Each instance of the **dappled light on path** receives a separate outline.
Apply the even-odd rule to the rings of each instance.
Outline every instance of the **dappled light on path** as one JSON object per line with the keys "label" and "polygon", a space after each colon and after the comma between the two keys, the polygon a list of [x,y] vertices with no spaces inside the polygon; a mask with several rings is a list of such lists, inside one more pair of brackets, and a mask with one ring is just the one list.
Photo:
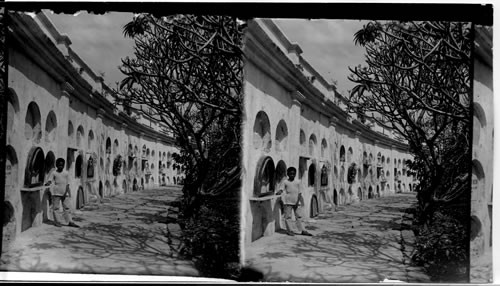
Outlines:
{"label": "dappled light on path", "polygon": [[428,278],[421,269],[411,268],[408,274],[409,267],[403,263],[403,255],[401,251],[401,241],[400,234],[402,213],[415,201],[414,194],[401,194],[395,196],[363,201],[359,203],[339,208],[337,212],[330,210],[307,223],[307,228],[313,233],[314,237],[297,236],[291,237],[281,233],[277,233],[272,236],[259,239],[246,248],[245,255],[248,265],[263,272],[265,281],[326,282],[378,282],[385,279],[398,280],[409,282],[426,282]]}
{"label": "dappled light on path", "polygon": [[25,231],[21,235],[7,252],[2,255],[0,269],[10,271],[54,272],[62,273],[77,273],[167,275],[198,276],[198,272],[191,261],[183,259],[171,246],[179,243],[180,229],[172,224],[168,225],[170,233],[167,228],[169,205],[180,194],[180,190],[159,189],[127,194],[108,199],[99,206],[90,206],[75,213],[75,220],[82,228],[57,227],[47,224]]}

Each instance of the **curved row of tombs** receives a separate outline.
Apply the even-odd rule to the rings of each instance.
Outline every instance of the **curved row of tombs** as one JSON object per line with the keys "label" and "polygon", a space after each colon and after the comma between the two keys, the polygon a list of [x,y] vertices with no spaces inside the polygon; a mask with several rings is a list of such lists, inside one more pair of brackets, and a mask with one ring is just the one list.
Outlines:
{"label": "curved row of tombs", "polygon": [[178,186],[182,184],[184,175],[174,163],[173,158],[179,151],[170,135],[164,131],[165,127],[156,122],[148,121],[137,114],[120,109],[113,102],[112,91],[104,82],[103,78],[95,74],[71,48],[71,42],[67,36],[61,34],[42,11],[33,16],[22,13],[11,13],[8,54],[7,131],[5,200],[2,207],[5,211],[4,224],[4,246],[14,239],[17,234],[51,219],[50,188],[45,185],[55,168],[56,159],[62,158],[66,161],[65,168],[69,175],[69,183],[71,194],[71,205],[78,209],[89,203],[96,203],[119,194],[163,186]]}
{"label": "curved row of tombs", "polygon": [[414,191],[418,183],[408,167],[413,158],[406,143],[395,136],[393,132],[359,116],[347,113],[345,98],[337,91],[335,85],[327,82],[301,55],[302,51],[297,43],[291,43],[275,23],[269,19],[257,19],[250,22],[247,30],[245,50],[246,55],[244,89],[245,94],[244,155],[245,176],[243,180],[242,211],[244,230],[244,242],[249,243],[263,236],[272,235],[280,226],[281,209],[279,197],[276,193],[281,182],[286,179],[287,167],[296,167],[297,178],[301,183],[305,204],[304,209],[306,215],[313,217],[322,212],[330,205],[344,205],[397,193]]}

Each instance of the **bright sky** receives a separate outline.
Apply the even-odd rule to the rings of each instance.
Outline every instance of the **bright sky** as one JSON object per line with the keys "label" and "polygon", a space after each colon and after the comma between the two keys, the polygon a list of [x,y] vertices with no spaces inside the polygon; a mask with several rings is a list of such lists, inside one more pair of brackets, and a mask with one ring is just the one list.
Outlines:
{"label": "bright sky", "polygon": [[[320,72],[327,81],[336,80],[338,91],[345,95],[347,90],[352,88],[353,84],[346,78],[349,74],[348,66],[355,66],[364,62],[364,49],[353,44],[353,34],[361,28],[364,22],[356,20],[315,20],[293,19],[274,20],[291,41],[299,43],[303,51],[302,55],[315,68]],[[133,41],[123,36],[123,26],[132,19],[133,13],[109,13],[102,15],[97,15],[81,12],[76,16],[64,14],[54,14],[46,13],[61,33],[66,33],[71,38],[73,50],[98,74],[104,71],[106,83],[111,87],[115,87],[115,83],[120,81],[125,77],[118,69],[122,58],[133,54]]]}
{"label": "bright sky", "polygon": [[83,59],[96,74],[103,72],[105,81],[111,88],[116,87],[115,82],[120,81],[124,78],[123,74],[118,70],[118,66],[122,64],[120,59],[133,54],[133,40],[124,37],[122,31],[124,25],[132,20],[133,13],[109,13],[101,15],[88,14],[87,12],[82,12],[75,16],[67,14],[53,14],[47,11],[47,15],[62,34],[67,34],[72,42],[71,48]]}
{"label": "bright sky", "polygon": [[350,73],[348,66],[353,67],[364,63],[364,48],[354,45],[353,36],[367,22],[356,20],[316,20],[294,19],[283,19],[274,21],[287,36],[291,42],[297,42],[303,50],[302,56],[330,83],[332,80],[337,81],[337,90],[346,97],[346,91],[353,88],[355,85],[346,78]]}

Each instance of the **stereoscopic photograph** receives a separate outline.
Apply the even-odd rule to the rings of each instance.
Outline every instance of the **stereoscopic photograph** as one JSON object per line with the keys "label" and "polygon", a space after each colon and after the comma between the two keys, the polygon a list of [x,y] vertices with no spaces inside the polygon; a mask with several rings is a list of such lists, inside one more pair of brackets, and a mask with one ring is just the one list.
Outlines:
{"label": "stereoscopic photograph", "polygon": [[[100,5],[35,6],[7,5],[1,9],[1,163],[2,229],[0,275],[11,273],[70,273],[167,277],[214,278],[226,281],[360,283],[492,283],[493,121],[493,25],[491,5],[444,5],[293,4],[169,5]],[[305,8],[313,8],[316,13],[306,14]],[[401,13],[388,13],[390,7]]]}

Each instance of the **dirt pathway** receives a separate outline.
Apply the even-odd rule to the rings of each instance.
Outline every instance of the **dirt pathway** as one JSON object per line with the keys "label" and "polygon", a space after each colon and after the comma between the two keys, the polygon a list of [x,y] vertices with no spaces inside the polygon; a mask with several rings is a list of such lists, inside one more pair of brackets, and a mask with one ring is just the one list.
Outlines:
{"label": "dirt pathway", "polygon": [[401,221],[404,211],[416,200],[414,194],[398,194],[393,196],[376,199],[366,200],[352,205],[340,207],[335,213],[330,210],[314,219],[310,219],[306,226],[315,237],[298,236],[291,237],[281,233],[259,239],[245,249],[245,258],[249,266],[262,271],[266,281],[325,282],[343,283],[348,282],[379,282],[385,279],[396,280],[407,282],[430,282],[421,268],[405,265],[403,254],[401,250]]}
{"label": "dirt pathway", "polygon": [[169,211],[174,209],[168,205],[182,193],[178,188],[163,188],[130,193],[107,199],[101,205],[89,206],[74,212],[73,218],[82,228],[62,227],[58,228],[50,224],[44,224],[40,227],[30,229],[22,233],[11,246],[7,252],[1,255],[0,270],[13,271],[113,274],[183,276],[197,276],[198,272],[194,267],[192,262],[181,259],[169,245],[178,245],[180,231],[177,225],[172,224],[168,225],[171,235],[167,238],[167,216]]}

